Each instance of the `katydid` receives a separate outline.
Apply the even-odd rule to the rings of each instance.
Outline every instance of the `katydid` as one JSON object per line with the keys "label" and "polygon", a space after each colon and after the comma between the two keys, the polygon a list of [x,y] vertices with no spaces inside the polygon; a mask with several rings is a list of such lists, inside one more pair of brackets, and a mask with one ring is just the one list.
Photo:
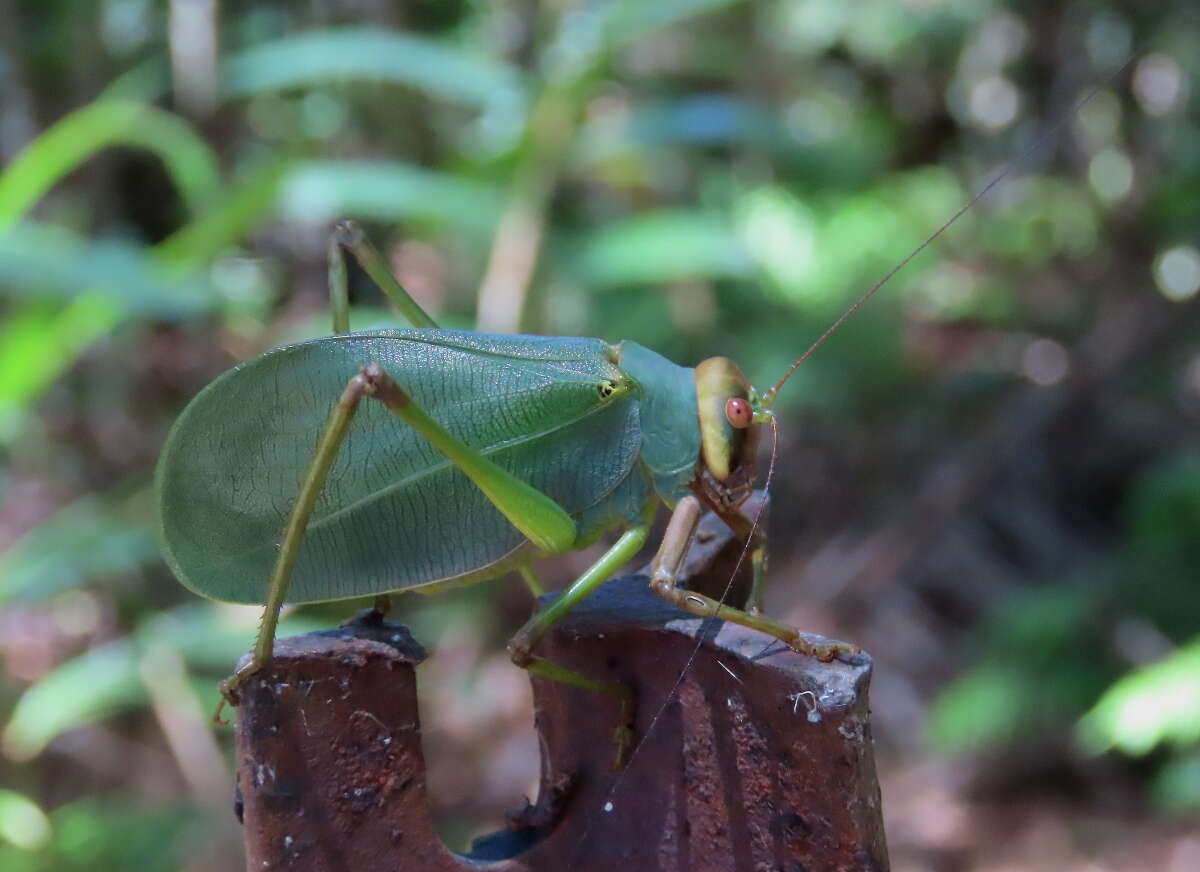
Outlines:
{"label": "katydid", "polygon": [[[573,672],[534,653],[540,640],[566,613],[618,571],[646,543],[658,502],[671,508],[671,518],[652,564],[650,587],[681,610],[754,628],[822,661],[858,653],[850,644],[811,642],[795,630],[760,614],[766,559],[766,534],[740,510],[754,484],[756,450],[777,393],[801,363],[902,268],[1009,174],[1017,162],[1063,125],[1061,121],[1012,161],[929,237],[861,296],[816,339],[768,391],[756,392],[733,361],[716,356],[687,369],[629,340],[613,345],[594,339],[491,335],[440,329],[397,282],[357,227],[341,225],[330,244],[330,284],[336,335],[267,352],[217,378],[188,405],[169,435],[156,472],[164,553],[183,584],[210,599],[267,604],[249,664],[223,685],[224,697],[235,705],[240,682],[270,659],[282,604],[345,599],[411,589],[426,592],[520,572],[537,592],[530,565],[541,557],[588,546],[613,529],[622,531],[614,544],[549,606],[529,619],[508,644],[512,661],[538,675],[617,698],[623,715],[616,731],[618,764],[631,746],[632,692],[626,685]],[[741,536],[752,560],[753,586],[745,610],[679,587],[678,575],[705,505]],[[348,249],[413,327],[349,334],[344,256]],[[1095,88],[1076,104],[1068,118],[1099,91]]]}
{"label": "katydid", "polygon": [[[660,501],[673,512],[652,564],[650,586],[661,598],[685,611],[758,629],[800,652],[824,660],[858,653],[850,644],[811,642],[797,631],[760,614],[766,562],[766,533],[740,510],[755,482],[757,444],[778,392],[799,366],[890,279],[1014,169],[1014,160],[836,319],[768,390],[756,392],[733,361],[717,356],[687,369],[629,340],[614,345],[595,339],[491,335],[440,329],[396,281],[358,227],[341,224],[330,243],[330,284],[335,336],[271,350],[217,378],[189,404],[168,436],[156,473],[164,553],[183,584],[211,599],[267,605],[250,662],[222,686],[226,700],[236,704],[238,685],[270,658],[282,604],[345,599],[411,589],[427,592],[519,572],[538,593],[530,565],[538,558],[588,546],[613,529],[622,531],[614,544],[549,606],[529,619],[508,644],[513,662],[542,676],[620,699],[623,719],[616,731],[619,762],[631,743],[632,691],[623,684],[581,675],[534,654],[547,630],[642,549]],[[679,587],[679,573],[705,505],[745,541],[754,576],[745,610]],[[413,327],[349,334],[345,262],[348,249]],[[1019,161],[1063,122],[1027,146]],[[1098,93],[1093,88],[1067,117]]]}
{"label": "katydid", "polygon": [[[613,346],[597,339],[486,335],[438,328],[396,282],[358,228],[342,224],[329,251],[336,335],[272,350],[219,376],[187,406],[170,433],[156,472],[164,553],[180,582],[206,598],[267,605],[249,666],[226,685],[226,698],[235,703],[238,683],[270,658],[281,605],[342,599],[412,589],[426,592],[527,570],[536,558],[585,547],[612,529],[621,530],[616,542],[549,607],[533,616],[508,643],[513,662],[542,676],[614,696],[623,702],[618,757],[630,740],[631,692],[624,685],[577,674],[534,654],[539,640],[563,615],[629,561],[647,540],[658,502],[670,506],[673,514],[653,564],[651,587],[667,601],[688,612],[754,627],[824,661],[857,649],[836,643],[819,645],[759,613],[767,547],[763,532],[738,510],[754,486],[756,447],[780,383],[762,395],[753,389],[733,361],[718,356],[684,368],[629,340]],[[745,611],[681,588],[675,582],[705,505],[717,513],[751,548],[754,587]],[[349,249],[413,324],[413,328],[347,333],[344,249]]]}

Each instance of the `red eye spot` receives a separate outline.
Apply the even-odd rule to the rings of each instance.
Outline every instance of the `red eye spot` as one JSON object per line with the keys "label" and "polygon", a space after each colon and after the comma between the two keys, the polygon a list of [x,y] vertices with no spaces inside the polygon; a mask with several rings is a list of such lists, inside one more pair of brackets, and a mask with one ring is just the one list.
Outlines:
{"label": "red eye spot", "polygon": [[750,404],[746,399],[739,397],[733,397],[728,400],[725,407],[725,412],[727,419],[732,426],[738,429],[746,429],[750,427],[753,420],[753,414]]}

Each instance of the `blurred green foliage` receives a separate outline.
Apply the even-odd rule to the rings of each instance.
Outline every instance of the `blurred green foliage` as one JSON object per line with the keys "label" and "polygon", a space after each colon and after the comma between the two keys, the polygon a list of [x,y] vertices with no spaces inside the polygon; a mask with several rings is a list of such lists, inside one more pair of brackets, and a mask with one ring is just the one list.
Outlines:
{"label": "blurred green foliage", "polygon": [[[932,738],[948,750],[962,751],[1044,739],[1048,735],[1060,735],[1081,715],[1074,732],[1081,750],[1094,755],[1115,749],[1134,757],[1162,749],[1168,753],[1159,765],[1155,798],[1168,808],[1195,808],[1200,791],[1192,781],[1200,732],[1200,605],[1196,593],[1196,569],[1200,551],[1200,457],[1188,450],[1144,471],[1127,498],[1125,545],[1107,566],[1094,568],[1084,576],[1052,584],[1011,599],[991,615],[979,633],[979,664],[943,691],[930,714]],[[1107,640],[1115,621],[1118,630],[1144,635],[1151,631],[1170,653],[1130,670]]]}
{"label": "blurred green foliage", "polygon": [[[46,835],[39,843],[0,844],[0,865],[12,872],[58,872],[67,870],[130,869],[160,872],[181,868],[188,861],[181,847],[190,835],[194,841],[200,834],[188,831],[199,827],[193,813],[184,803],[172,808],[88,798],[60,806],[47,816],[38,811],[39,828]],[[27,835],[30,822],[27,818],[15,823]],[[0,815],[15,807],[0,804]]]}
{"label": "blurred green foliage", "polygon": [[[71,734],[93,749],[136,741],[161,750],[170,728],[146,688],[146,664],[164,644],[182,655],[184,683],[204,706],[252,634],[244,613],[196,602],[171,581],[158,559],[148,477],[166,428],[187,399],[223,368],[277,343],[324,331],[322,255],[331,219],[367,220],[405,282],[445,324],[635,339],[687,364],[717,352],[734,356],[760,384],[774,378],[855,297],[913,250],[996,171],[1056,124],[1063,129],[912,264],[800,373],[781,397],[785,421],[804,414],[818,434],[812,449],[785,435],[776,503],[788,519],[822,456],[854,468],[821,503],[854,505],[866,524],[912,484],[910,465],[950,453],[993,413],[1003,391],[1064,388],[1031,349],[1067,355],[1122,299],[1161,295],[1183,307],[1200,285],[1200,123],[1195,112],[1199,26],[1183,0],[1133,12],[1109,2],[1030,12],[1026,4],[687,0],[653,3],[225,3],[187,35],[170,29],[185,4],[129,0],[87,4],[7,2],[0,46],[0,458],[0,578],[3,739],[0,863],[6,870],[203,868],[184,848],[220,804],[171,771],[137,789],[110,773],[63,776]],[[1200,397],[1200,350],[1195,339],[1161,348],[1126,415],[1159,406],[1193,429],[1120,468],[1122,485],[1099,502],[1121,515],[1086,561],[993,594],[982,617],[960,620],[973,659],[937,697],[928,721],[935,746],[951,753],[1072,734],[1086,751],[1154,756],[1146,793],[1172,808],[1200,806],[1196,567],[1200,537],[1200,465],[1193,450]],[[382,302],[363,281],[354,286],[355,327],[379,323]],[[531,267],[523,274],[501,229],[521,219]],[[479,592],[462,607],[503,631],[494,594]],[[417,630],[447,624],[444,604],[414,607]],[[325,606],[308,611],[292,631],[348,613]],[[781,547],[772,564],[785,577],[804,547]],[[1115,648],[1123,628],[1159,644]],[[1093,86],[1100,90],[1077,115],[1070,110]],[[830,530],[814,505],[808,527]],[[1131,71],[1108,78],[1136,50]]]}

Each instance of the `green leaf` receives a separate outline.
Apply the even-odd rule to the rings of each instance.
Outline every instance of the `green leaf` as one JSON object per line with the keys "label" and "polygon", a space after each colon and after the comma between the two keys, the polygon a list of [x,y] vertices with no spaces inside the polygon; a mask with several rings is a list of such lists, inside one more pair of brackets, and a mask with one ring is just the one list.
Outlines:
{"label": "green leaf", "polygon": [[1081,744],[1093,754],[1113,749],[1135,756],[1143,755],[1161,745],[1187,746],[1200,742],[1200,636],[1164,659],[1129,673],[1114,684],[1078,724],[1077,737]]}
{"label": "green leaf", "polygon": [[1151,793],[1157,804],[1169,811],[1186,813],[1200,811],[1200,750],[1170,760],[1163,765],[1153,781]]}
{"label": "green leaf", "polygon": [[11,790],[0,788],[0,838],[23,851],[38,851],[50,841],[52,830],[49,820],[37,803],[23,795]]}
{"label": "green leaf", "polygon": [[660,211],[640,215],[609,225],[586,238],[576,256],[573,265],[581,280],[595,287],[659,283],[700,278],[743,277],[752,270],[744,247],[730,228],[718,219],[705,213],[684,211]]}
{"label": "green leaf", "polygon": [[747,144],[776,153],[781,159],[796,151],[797,143],[788,134],[780,118],[765,105],[759,106],[744,98],[723,94],[701,94],[676,99],[642,102],[631,106],[628,117],[615,124],[612,118],[603,117],[587,122],[579,134],[575,160],[585,168],[618,157],[639,158],[649,146],[699,146]]}
{"label": "green leaf", "polygon": [[[836,308],[868,287],[922,243],[928,231],[962,204],[962,191],[949,173],[939,169],[922,169],[889,176],[869,191],[858,195],[832,198],[820,203],[807,203],[782,186],[768,185],[740,195],[735,207],[737,229],[752,257],[772,281],[766,286],[785,302]],[[931,251],[917,256],[894,281],[901,287],[936,262]]]}
{"label": "green leaf", "polygon": [[287,178],[282,197],[281,210],[288,219],[308,222],[326,221],[342,215],[384,221],[424,219],[481,229],[492,227],[500,210],[501,192],[490,186],[399,162],[369,162],[347,163],[329,161],[300,164]]}
{"label": "green leaf", "polygon": [[234,181],[230,194],[201,212],[191,222],[154,247],[154,256],[161,263],[168,266],[173,275],[187,269],[206,265],[275,212],[279,205],[280,191],[294,165],[291,158],[270,157],[250,168]]}
{"label": "green leaf", "polygon": [[103,797],[86,797],[55,808],[48,816],[54,833],[52,840],[41,852],[26,855],[29,865],[9,865],[13,860],[0,853],[0,867],[15,872],[92,872],[96,870],[136,870],[140,872],[176,872],[196,858],[188,855],[189,831],[196,823],[195,812],[184,803],[158,800],[152,804],[131,801],[107,792]]}
{"label": "green leaf", "polygon": [[[31,759],[62,733],[147,703],[148,697],[139,667],[143,657],[157,646],[165,645],[182,654],[191,666],[232,670],[238,658],[249,648],[252,634],[245,626],[228,620],[228,612],[206,604],[192,604],[146,619],[131,637],[104,644],[65,662],[30,686],[19,698],[2,735],[3,751],[18,761]],[[317,628],[311,621],[289,618],[280,623],[280,636],[306,632]]]}
{"label": "green leaf", "polygon": [[997,665],[984,665],[973,669],[942,692],[931,708],[928,729],[931,740],[940,749],[951,752],[962,752],[1000,744],[1013,738],[1018,732],[1027,709],[1025,681],[1019,671]]}
{"label": "green leaf", "polygon": [[1093,590],[1080,586],[1054,584],[1011,593],[999,604],[978,631],[978,636],[993,657],[1050,667],[1059,658],[1075,649],[1081,636],[1090,626],[1097,607]]}
{"label": "green leaf", "polygon": [[[30,404],[92,341],[112,328],[118,320],[118,313],[112,303],[95,294],[85,294],[68,303],[65,307],[36,303],[16,305],[6,313],[6,320],[0,331],[0,444],[10,441],[20,429],[24,413]],[[0,568],[0,592],[6,587],[8,580]]]}
{"label": "green leaf", "polygon": [[128,100],[102,100],[84,107],[62,118],[25,148],[0,175],[0,233],[12,226],[58,181],[101,149],[115,144],[145,147],[160,157],[188,207],[197,212],[205,201],[219,196],[220,182],[215,154],[184,119],[154,107]]}
{"label": "green leaf", "polygon": [[1142,554],[1154,557],[1179,552],[1186,548],[1195,548],[1200,541],[1200,452],[1186,451],[1167,458],[1140,476],[1129,498],[1128,519],[1134,547]]}
{"label": "green leaf", "polygon": [[[29,222],[21,223],[0,234],[0,294],[38,301],[15,310],[0,330],[0,443],[9,439],[19,430],[24,410],[90,343],[128,317],[180,319],[209,310],[220,303],[204,273],[197,272],[278,209],[280,188],[292,163],[288,158],[269,158],[241,175],[231,195],[213,200],[189,223],[153,249],[115,240],[87,241],[65,229]],[[56,297],[67,301],[66,306],[53,307],[46,302]]]}
{"label": "green leaf", "polygon": [[368,28],[350,28],[305,33],[291,36],[247,50],[225,61],[221,70],[222,91],[226,97],[242,97],[267,92],[303,88],[332,81],[368,80],[405,85],[437,97],[480,107],[502,104],[514,108],[524,103],[524,85],[517,69],[445,42],[415,35]]}
{"label": "green leaf", "polygon": [[639,0],[626,0],[616,5],[609,28],[608,37],[614,46],[631,41],[654,31],[666,28],[692,17],[698,16],[733,4],[737,0],[660,0],[650,3]]}
{"label": "green leaf", "polygon": [[135,647],[130,640],[120,640],[93,649],[61,665],[30,687],[19,699],[2,735],[2,747],[6,755],[17,760],[28,760],[40,753],[51,740],[66,731],[143,702],[145,698],[138,673]]}
{"label": "green leaf", "polygon": [[144,247],[118,240],[88,240],[62,228],[28,222],[14,226],[0,236],[0,292],[11,298],[43,301],[53,298],[69,301],[86,294],[99,296],[125,310],[144,317],[178,318],[209,310],[216,301],[203,277],[195,274],[172,276],[150,257]]}
{"label": "green leaf", "polygon": [[[134,636],[140,653],[164,645],[184,657],[188,665],[206,670],[232,670],[238,659],[249,650],[251,641],[246,623],[231,621],[229,609],[197,600],[167,612],[149,615],[135,632]],[[307,618],[289,616],[281,620],[278,633],[279,637],[329,628]]]}
{"label": "green leaf", "polygon": [[88,240],[65,229],[25,221],[0,234],[0,295],[17,300],[0,329],[0,442],[10,439],[20,428],[23,415],[29,404],[97,338],[115,327],[128,313],[147,318],[179,319],[209,310],[218,300],[209,290],[206,277],[192,273],[172,276],[140,246],[117,240]]}
{"label": "green leaf", "polygon": [[94,494],[72,503],[33,528],[0,554],[0,604],[36,602],[105,577],[132,574],[160,560],[156,531],[157,517],[152,491],[148,486],[130,493],[123,486],[124,493]]}

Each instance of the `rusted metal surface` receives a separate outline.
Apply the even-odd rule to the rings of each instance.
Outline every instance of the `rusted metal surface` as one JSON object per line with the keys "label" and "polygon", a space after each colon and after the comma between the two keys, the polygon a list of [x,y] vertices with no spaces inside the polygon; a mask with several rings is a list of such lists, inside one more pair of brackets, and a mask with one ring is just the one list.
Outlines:
{"label": "rusted metal surface", "polygon": [[611,581],[543,642],[540,652],[588,675],[627,682],[637,693],[638,752],[622,772],[610,772],[617,705],[588,692],[535,679],[535,721],[541,738],[543,770],[539,802],[512,816],[509,831],[478,841],[471,858],[450,853],[435,834],[428,812],[414,669],[424,654],[403,627],[368,618],[341,630],[280,640],[272,664],[245,685],[239,713],[238,760],[249,870],[286,869],[307,872],[391,872],[395,870],[530,872],[607,870],[679,872],[822,872],[888,869],[868,717],[869,658],[821,663],[794,653],[759,633],[678,613],[647,591],[644,576]]}

